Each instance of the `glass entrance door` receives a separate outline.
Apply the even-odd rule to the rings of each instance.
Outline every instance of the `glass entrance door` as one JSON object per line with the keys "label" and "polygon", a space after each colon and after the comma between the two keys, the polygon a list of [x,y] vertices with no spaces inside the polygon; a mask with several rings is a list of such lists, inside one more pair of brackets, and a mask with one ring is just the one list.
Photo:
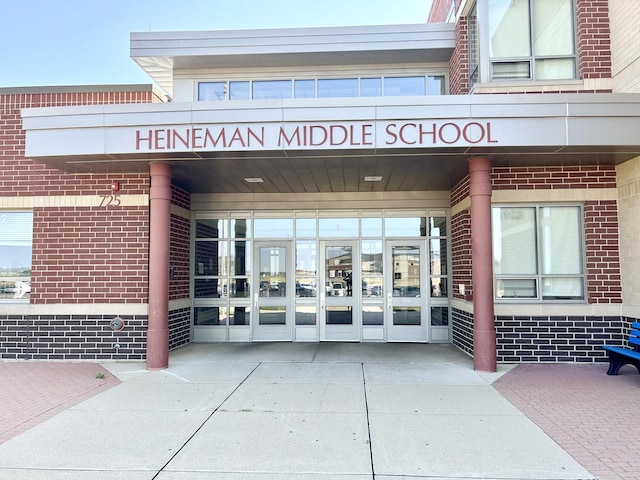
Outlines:
{"label": "glass entrance door", "polygon": [[254,281],[255,288],[253,302],[253,341],[288,341],[292,340],[291,301],[293,294],[293,279],[289,278],[289,273],[291,262],[291,245],[286,242],[256,242],[255,246],[254,271],[257,277]]}
{"label": "glass entrance door", "polygon": [[387,241],[387,254],[388,264],[386,270],[388,287],[386,295],[387,341],[399,341],[424,342],[428,341],[428,320],[426,300],[429,292],[424,291],[426,284],[425,248],[423,242],[417,241]]}
{"label": "glass entrance door", "polygon": [[321,241],[320,245],[322,270],[320,285],[322,289],[320,296],[320,339],[334,341],[359,341],[359,334],[360,316],[358,307],[360,298],[360,277],[358,269],[354,269],[354,262],[359,258],[357,252],[357,241]]}

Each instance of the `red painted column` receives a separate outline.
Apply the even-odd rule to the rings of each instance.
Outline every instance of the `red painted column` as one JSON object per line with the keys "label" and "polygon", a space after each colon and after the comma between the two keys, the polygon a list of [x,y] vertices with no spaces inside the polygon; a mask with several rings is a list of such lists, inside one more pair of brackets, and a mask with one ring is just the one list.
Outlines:
{"label": "red painted column", "polygon": [[169,262],[170,226],[171,182],[171,166],[163,163],[151,163],[150,168],[151,183],[150,190],[150,236],[149,259],[149,318],[148,322],[146,363],[148,369],[162,369],[168,367],[169,345],[168,319],[169,313]]}
{"label": "red painted column", "polygon": [[472,268],[474,321],[474,369],[482,371],[496,372],[496,336],[494,320],[492,253],[491,215],[491,159],[484,157],[476,157],[469,160],[471,210]]}

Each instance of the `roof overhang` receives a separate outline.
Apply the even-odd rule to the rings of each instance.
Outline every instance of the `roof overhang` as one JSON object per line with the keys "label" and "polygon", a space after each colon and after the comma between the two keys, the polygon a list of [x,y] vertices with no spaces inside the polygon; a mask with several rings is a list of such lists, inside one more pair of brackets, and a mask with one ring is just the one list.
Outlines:
{"label": "roof overhang", "polygon": [[[640,94],[555,94],[551,95],[497,95],[293,100],[232,102],[208,102],[40,108],[23,110],[23,125],[26,132],[26,156],[56,168],[75,173],[111,173],[148,172],[149,162],[162,161],[172,164],[175,182],[192,192],[269,192],[300,193],[315,191],[427,190],[448,189],[466,175],[468,158],[481,155],[491,156],[494,166],[584,165],[617,164],[640,155]],[[383,176],[384,183],[373,186],[363,181],[365,176]],[[243,179],[248,177],[263,178],[263,183],[248,185]]]}
{"label": "roof overhang", "polygon": [[184,32],[150,32],[130,33],[130,55],[167,93],[172,94],[174,72],[180,70],[200,70],[228,68],[293,67],[340,65],[383,64],[422,64],[434,62],[449,62],[455,47],[455,24],[418,24],[373,26],[243,30]]}

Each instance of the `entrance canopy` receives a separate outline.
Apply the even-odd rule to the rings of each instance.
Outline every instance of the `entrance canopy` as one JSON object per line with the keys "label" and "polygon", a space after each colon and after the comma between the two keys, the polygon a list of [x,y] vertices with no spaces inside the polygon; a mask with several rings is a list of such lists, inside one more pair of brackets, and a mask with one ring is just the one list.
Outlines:
{"label": "entrance canopy", "polygon": [[174,182],[193,193],[284,193],[448,190],[468,173],[467,160],[475,155],[491,156],[494,166],[519,166],[601,164],[617,164],[640,155],[640,94],[552,94],[548,95],[487,95],[381,98],[298,99],[224,102],[192,102],[23,109],[23,124],[26,131],[26,156],[59,169],[76,173],[111,173],[148,172],[150,161],[165,161],[172,165]]}

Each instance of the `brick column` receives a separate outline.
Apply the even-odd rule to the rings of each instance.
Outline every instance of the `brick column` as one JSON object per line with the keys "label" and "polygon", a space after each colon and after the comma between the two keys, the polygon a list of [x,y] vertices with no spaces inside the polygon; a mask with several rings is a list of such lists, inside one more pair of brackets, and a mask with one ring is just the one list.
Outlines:
{"label": "brick column", "polygon": [[473,338],[474,350],[474,369],[482,371],[496,371],[496,335],[494,321],[492,252],[491,217],[491,159],[484,157],[477,157],[469,160],[471,211],[472,269],[474,320]]}
{"label": "brick column", "polygon": [[151,163],[150,168],[151,183],[150,190],[150,230],[149,263],[149,318],[148,322],[146,362],[148,369],[162,369],[168,367],[169,342],[168,320],[169,311],[169,261],[170,227],[171,181],[171,166],[163,163]]}

